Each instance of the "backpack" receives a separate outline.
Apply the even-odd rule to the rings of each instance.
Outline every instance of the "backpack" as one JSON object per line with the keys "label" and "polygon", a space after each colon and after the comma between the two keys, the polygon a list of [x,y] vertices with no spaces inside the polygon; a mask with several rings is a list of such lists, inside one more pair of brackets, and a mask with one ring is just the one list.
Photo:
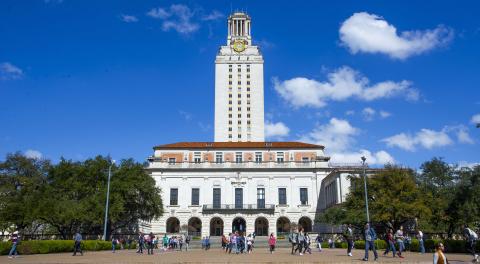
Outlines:
{"label": "backpack", "polygon": [[293,233],[290,233],[288,237],[290,243],[293,243]]}

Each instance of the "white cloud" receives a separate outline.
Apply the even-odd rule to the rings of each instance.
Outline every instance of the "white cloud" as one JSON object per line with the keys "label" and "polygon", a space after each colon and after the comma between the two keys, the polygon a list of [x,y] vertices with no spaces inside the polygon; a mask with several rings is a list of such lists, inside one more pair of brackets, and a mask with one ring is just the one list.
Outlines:
{"label": "white cloud", "polygon": [[309,133],[301,137],[300,141],[310,142],[314,142],[317,144],[323,145],[334,152],[339,151],[343,151],[349,148],[355,141],[353,136],[359,132],[357,128],[354,127],[346,120],[339,119],[335,118],[331,118],[328,124],[320,125],[315,128]]}
{"label": "white cloud", "polygon": [[192,21],[194,13],[188,6],[180,4],[172,4],[168,9],[160,8],[153,8],[146,14],[151,17],[163,20],[162,25],[162,30],[167,31],[174,30],[183,35],[188,35],[198,30],[200,26],[196,23]]}
{"label": "white cloud", "polygon": [[334,153],[331,156],[331,163],[360,163],[362,156],[366,158],[366,162],[369,164],[383,165],[388,164],[394,164],[395,162],[394,158],[387,152],[382,150],[374,153],[364,149],[362,149],[356,152],[352,152]]}
{"label": "white cloud", "polygon": [[391,114],[391,113],[381,110],[379,113],[379,114],[381,117],[382,118],[386,118],[392,115]]}
{"label": "white cloud", "polygon": [[331,161],[334,163],[360,163],[360,157],[365,156],[368,163],[382,165],[395,162],[394,158],[388,153],[382,150],[374,153],[364,149],[358,150],[354,150],[355,141],[355,136],[359,134],[359,129],[355,128],[346,120],[331,118],[328,124],[319,125],[309,133],[301,137],[299,141],[309,142],[325,146],[328,153],[331,157]]}
{"label": "white cloud", "polygon": [[354,54],[361,52],[368,53],[383,53],[395,59],[405,59],[411,56],[420,54],[446,44],[452,40],[454,35],[453,30],[440,25],[434,29],[422,30],[404,31],[398,34],[396,27],[390,24],[382,17],[377,15],[364,12],[355,13],[349,18],[343,22],[339,30],[341,43],[345,46]]}
{"label": "white cloud", "polygon": [[210,21],[217,20],[224,17],[224,14],[219,11],[215,10],[214,9],[211,13],[206,15],[202,17],[202,20],[206,21]]}
{"label": "white cloud", "polygon": [[471,123],[476,124],[480,124],[480,114],[475,114],[477,115],[472,116],[471,121]]}
{"label": "white cloud", "polygon": [[2,62],[4,63],[0,63],[0,80],[10,80],[21,79],[23,76],[24,75],[23,70],[18,67],[14,65],[9,62]]}
{"label": "white cloud", "polygon": [[345,112],[345,115],[350,116],[351,116],[355,115],[355,111],[353,110],[349,110]]}
{"label": "white cloud", "polygon": [[[432,149],[432,148],[448,146],[454,144],[454,142],[451,138],[448,133],[457,130],[457,137],[460,143],[467,143],[469,137],[466,130],[460,129],[454,129],[446,127],[440,131],[437,131],[429,129],[422,129],[413,135],[404,133],[402,133],[386,138],[382,139],[381,141],[386,143],[390,147],[397,147],[409,151],[415,151],[418,147],[422,147],[426,149]],[[472,141],[468,143],[474,143]]]}
{"label": "white cloud", "polygon": [[374,118],[376,114],[376,111],[373,109],[369,107],[367,107],[362,110],[362,114],[365,120],[368,121],[372,121]]}
{"label": "white cloud", "polygon": [[269,121],[268,120],[265,124],[265,137],[268,138],[281,138],[289,135],[290,129],[282,122],[273,123]]}
{"label": "white cloud", "polygon": [[121,17],[122,21],[123,21],[127,23],[138,22],[138,18],[136,16],[130,15],[123,15],[122,13]]}
{"label": "white cloud", "polygon": [[147,12],[147,16],[149,16],[153,18],[165,19],[171,16],[171,14],[164,9],[165,8],[154,8]]}
{"label": "white cloud", "polygon": [[327,105],[327,101],[343,101],[352,97],[367,101],[398,96],[403,96],[410,100],[414,100],[418,99],[418,92],[412,88],[410,82],[404,80],[399,82],[387,81],[378,83],[371,86],[369,84],[369,80],[358,72],[346,66],[344,66],[328,74],[328,80],[324,82],[319,81],[302,77],[297,77],[289,80],[281,81],[274,77],[273,80],[274,87],[281,97],[291,104],[296,107],[308,106],[313,107],[323,107]]}
{"label": "white cloud", "polygon": [[27,158],[36,159],[41,159],[43,155],[42,154],[42,153],[36,150],[29,149],[25,151],[24,154]]}
{"label": "white cloud", "polygon": [[457,165],[458,165],[458,167],[462,168],[466,167],[472,169],[476,166],[480,166],[480,162],[471,162],[463,161],[459,161]]}

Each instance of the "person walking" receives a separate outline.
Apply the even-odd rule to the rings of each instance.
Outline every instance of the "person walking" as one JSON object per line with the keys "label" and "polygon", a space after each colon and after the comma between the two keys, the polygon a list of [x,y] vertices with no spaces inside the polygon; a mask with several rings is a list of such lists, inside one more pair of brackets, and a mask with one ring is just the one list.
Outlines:
{"label": "person walking", "polygon": [[319,235],[321,234],[318,234],[315,239],[315,241],[317,245],[318,251],[320,252],[322,251],[322,247],[321,243],[323,242],[323,238]]}
{"label": "person walking", "polygon": [[118,239],[116,237],[112,236],[112,241],[111,239],[112,247],[112,253],[115,253],[116,247],[118,243]]}
{"label": "person walking", "polygon": [[304,255],[307,251],[309,254],[313,254],[311,252],[310,244],[311,246],[311,241],[310,237],[308,233],[305,233],[304,249],[303,251]]}
{"label": "person walking", "polygon": [[232,250],[233,246],[234,234],[230,233],[229,232],[228,239],[228,248],[227,246],[226,252],[228,252],[230,254]]}
{"label": "person walking", "polygon": [[421,230],[417,230],[417,232],[416,236],[419,242],[419,249],[421,254],[425,254],[424,240],[424,236],[422,231]]}
{"label": "person walking", "polygon": [[189,235],[188,234],[185,238],[185,251],[188,251],[190,242],[191,239]]}
{"label": "person walking", "polygon": [[83,257],[83,252],[81,248],[82,235],[78,232],[77,232],[74,237],[74,249],[73,256],[76,256],[76,253],[79,252]]}
{"label": "person walking", "polygon": [[168,234],[164,234],[164,236],[162,240],[164,250],[165,252],[168,248],[169,244],[169,239],[167,235]]}
{"label": "person walking", "polygon": [[148,251],[147,249],[147,254],[152,255],[154,254],[154,246],[155,236],[152,231],[151,233],[150,231],[149,237],[150,241]]}
{"label": "person walking", "polygon": [[247,247],[247,253],[249,254],[253,252],[253,239],[252,234],[249,234],[246,239]]}
{"label": "person walking", "polygon": [[10,239],[12,243],[12,246],[9,252],[8,258],[12,258],[15,257],[15,259],[18,255],[17,246],[19,242],[19,238],[18,231],[14,231]]}
{"label": "person walking", "polygon": [[473,257],[474,257],[473,262],[479,262],[478,254],[475,253],[476,243],[478,239],[478,236],[476,232],[471,229],[466,225],[463,225],[463,235],[466,241],[465,247],[466,247],[467,252],[471,253]]}
{"label": "person walking", "polygon": [[276,240],[276,239],[273,233],[271,233],[270,237],[268,241],[268,243],[270,248],[270,252],[272,255],[275,250]]}
{"label": "person walking", "polygon": [[236,232],[232,235],[231,240],[231,242],[232,248],[235,254],[238,254],[238,249],[237,244],[238,240],[237,235],[238,237],[238,231],[234,231]]}
{"label": "person walking", "polygon": [[221,239],[221,245],[223,250],[225,250],[227,246],[227,239],[225,235],[226,234],[222,234]]}
{"label": "person walking", "polygon": [[433,256],[433,264],[447,264],[448,262],[447,258],[446,257],[443,252],[444,250],[444,246],[441,242],[436,245],[436,250]]}
{"label": "person walking", "polygon": [[137,239],[138,241],[138,249],[136,253],[143,254],[143,250],[145,241],[145,238],[142,232],[140,232]]}
{"label": "person walking", "polygon": [[404,251],[405,251],[404,239],[405,239],[403,230],[403,226],[400,226],[400,227],[395,234],[395,238],[397,242],[398,248],[399,248],[397,253],[400,258],[403,258],[402,253]]}
{"label": "person walking", "polygon": [[364,231],[365,241],[365,257],[361,260],[366,261],[368,261],[369,255],[369,250],[370,248],[373,250],[374,254],[374,258],[375,262],[378,258],[378,256],[377,251],[376,251],[374,242],[377,238],[376,234],[373,228],[370,227],[369,223],[367,223],[366,222]]}
{"label": "person walking", "polygon": [[183,235],[180,235],[179,240],[179,250],[182,251],[183,245],[184,244]]}
{"label": "person walking", "polygon": [[348,224],[345,230],[344,229],[343,235],[345,239],[347,242],[347,256],[352,256],[353,242],[353,229],[351,224]]}
{"label": "person walking", "polygon": [[386,239],[387,247],[384,253],[383,254],[385,257],[391,250],[393,254],[393,257],[396,257],[396,253],[395,242],[393,235],[393,231],[392,229],[388,229],[386,236]]}
{"label": "person walking", "polygon": [[297,248],[295,250],[295,254],[297,250],[298,252],[299,250],[299,255],[301,256],[303,255],[302,250],[304,246],[305,242],[305,235],[304,231],[302,227],[300,227],[298,231],[297,238]]}
{"label": "person walking", "polygon": [[289,235],[289,241],[291,244],[291,255],[294,255],[297,243],[298,234],[295,229],[292,229],[291,233]]}

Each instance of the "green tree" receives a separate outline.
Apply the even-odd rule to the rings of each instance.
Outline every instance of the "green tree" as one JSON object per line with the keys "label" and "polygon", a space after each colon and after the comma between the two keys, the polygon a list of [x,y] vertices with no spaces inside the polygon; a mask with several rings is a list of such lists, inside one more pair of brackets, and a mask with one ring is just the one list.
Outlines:
{"label": "green tree", "polygon": [[[413,170],[387,165],[384,170],[369,176],[367,181],[370,217],[372,222],[382,223],[385,227],[396,229],[408,221],[412,221],[416,218],[428,217],[430,214],[430,209],[426,205],[421,192],[416,183]],[[345,223],[350,223],[359,226],[366,221],[364,187],[363,178],[359,177],[350,177],[351,184],[350,191],[346,198],[345,204],[338,208],[333,208],[326,211],[326,217],[335,220],[336,224]],[[346,220],[337,221],[343,217]]]}
{"label": "green tree", "polygon": [[[93,159],[88,159],[83,162],[75,162],[63,159],[48,172],[48,183],[43,189],[41,205],[41,219],[56,228],[64,239],[76,231],[80,231],[92,234],[103,234],[103,226],[105,207],[108,170],[111,160],[107,157],[98,156]],[[122,230],[131,232],[136,230],[139,221],[149,221],[162,215],[163,209],[159,188],[155,184],[155,180],[147,174],[142,165],[130,160],[122,160],[118,166],[114,165],[112,171],[107,229],[107,238],[114,232]]]}
{"label": "green tree", "polygon": [[38,203],[41,197],[40,190],[45,183],[48,171],[51,166],[48,160],[29,158],[17,152],[17,153],[7,155],[5,161],[0,162],[0,225],[3,229],[13,227],[27,233],[28,231],[33,232],[42,224],[37,221],[38,217]]}
{"label": "green tree", "polygon": [[472,169],[468,168],[459,169],[458,174],[458,182],[453,197],[448,204],[446,211],[450,218],[450,223],[448,231],[450,238],[455,231],[462,231],[459,229],[461,224],[467,224],[479,227],[480,223],[480,166],[476,166]]}
{"label": "green tree", "polygon": [[447,214],[446,210],[450,201],[452,200],[454,195],[456,186],[455,181],[457,177],[456,169],[445,162],[440,158],[434,158],[431,160],[426,162],[421,165],[421,172],[417,176],[417,180],[425,201],[431,209],[431,217],[419,219],[419,224],[422,228],[424,230],[435,232],[444,232],[449,228],[452,218]]}

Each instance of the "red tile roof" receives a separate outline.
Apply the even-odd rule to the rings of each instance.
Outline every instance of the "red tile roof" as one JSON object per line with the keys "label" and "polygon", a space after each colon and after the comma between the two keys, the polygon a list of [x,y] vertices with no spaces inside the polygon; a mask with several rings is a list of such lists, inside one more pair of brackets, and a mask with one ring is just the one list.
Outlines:
{"label": "red tile roof", "polygon": [[162,149],[323,149],[325,146],[306,143],[298,142],[179,142],[177,143],[167,144],[155,146],[153,150]]}

